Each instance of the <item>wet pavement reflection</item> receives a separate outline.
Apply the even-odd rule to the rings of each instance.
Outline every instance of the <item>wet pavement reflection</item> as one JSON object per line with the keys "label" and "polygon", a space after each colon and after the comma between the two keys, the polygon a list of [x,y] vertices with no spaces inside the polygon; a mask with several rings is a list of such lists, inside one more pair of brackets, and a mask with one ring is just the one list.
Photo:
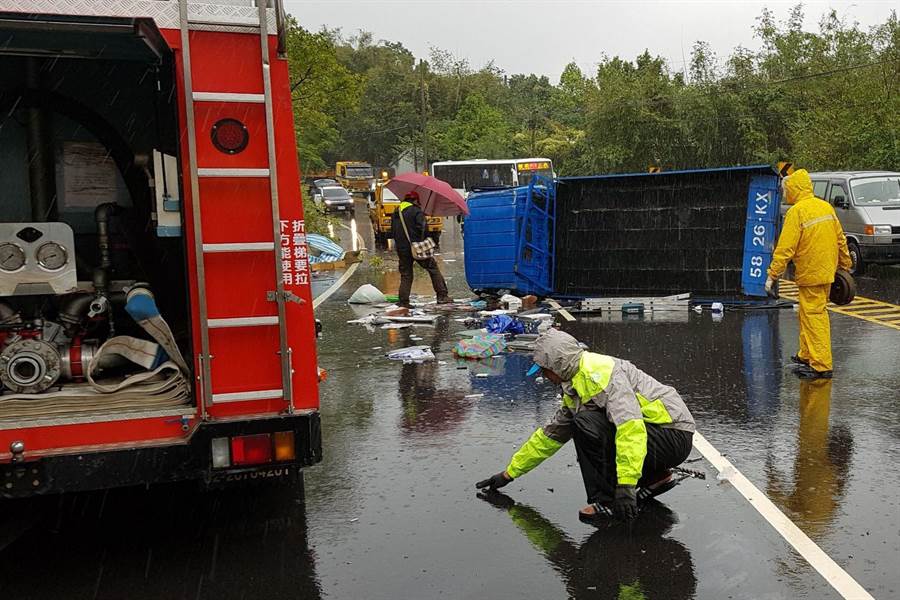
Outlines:
{"label": "wet pavement reflection", "polygon": [[606,527],[598,530],[579,543],[571,539],[564,530],[550,521],[532,507],[517,503],[511,498],[499,492],[486,492],[478,496],[508,514],[512,521],[557,572],[562,580],[569,598],[578,600],[600,598],[694,598],[697,583],[690,552],[682,543],[667,536],[678,522],[677,515],[663,504],[654,501],[644,508],[640,519],[628,524],[612,522]]}
{"label": "wet pavement reflection", "polygon": [[0,556],[0,597],[7,599],[117,599],[322,598],[316,575],[316,558],[308,544],[305,511],[300,488],[261,493],[254,489],[200,492],[195,484],[164,485],[150,490],[135,488],[40,499],[33,511],[22,512],[20,503],[5,507],[6,513],[30,520],[30,530],[16,541],[0,539],[0,544],[9,543]]}
{"label": "wet pavement reflection", "polygon": [[[185,485],[84,495],[47,502],[33,525],[0,548],[0,598],[369,598],[836,598],[830,586],[701,458],[688,466],[707,472],[707,481],[688,480],[663,496],[632,525],[595,529],[576,520],[585,499],[573,448],[567,446],[536,470],[491,497],[478,499],[473,483],[503,468],[512,452],[555,411],[558,401],[555,387],[522,377],[532,361],[522,352],[482,361],[457,361],[449,351],[465,325],[449,314],[433,324],[385,331],[346,323],[360,312],[345,302],[358,285],[371,282],[389,294],[397,291],[396,258],[381,249],[316,311],[325,328],[318,359],[330,376],[321,389],[324,461],[305,474],[305,503],[297,500],[298,491],[275,488],[205,494]],[[643,320],[622,320],[621,316],[581,317],[564,327],[597,351],[623,357],[682,392],[703,434],[824,550],[877,597],[900,597],[900,513],[893,484],[900,474],[894,458],[900,439],[900,419],[894,405],[899,382],[896,353],[900,332],[836,314],[832,317],[836,374],[832,382],[801,383],[789,372],[788,357],[796,351],[797,315],[792,310],[727,312],[719,322],[704,314],[647,315]],[[443,235],[439,261],[454,297],[466,297],[461,236],[453,227]],[[384,358],[387,351],[418,343],[431,346],[437,361],[407,366]],[[413,294],[432,295],[427,274],[417,271]],[[360,206],[356,217],[369,248],[374,244]]]}

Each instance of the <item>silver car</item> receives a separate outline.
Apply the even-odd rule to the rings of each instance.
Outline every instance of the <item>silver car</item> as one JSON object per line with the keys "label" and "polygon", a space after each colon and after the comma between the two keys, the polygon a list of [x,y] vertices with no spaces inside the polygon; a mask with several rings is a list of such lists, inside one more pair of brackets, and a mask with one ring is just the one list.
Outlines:
{"label": "silver car", "polygon": [[844,172],[820,172],[810,173],[814,188],[814,195],[832,204],[846,234],[850,254],[853,261],[852,274],[862,274],[868,264],[900,264],[900,173],[873,171],[848,171]]}
{"label": "silver car", "polygon": [[341,211],[353,211],[354,202],[350,193],[344,188],[338,185],[322,187],[314,197],[314,201],[319,208],[324,212]]}

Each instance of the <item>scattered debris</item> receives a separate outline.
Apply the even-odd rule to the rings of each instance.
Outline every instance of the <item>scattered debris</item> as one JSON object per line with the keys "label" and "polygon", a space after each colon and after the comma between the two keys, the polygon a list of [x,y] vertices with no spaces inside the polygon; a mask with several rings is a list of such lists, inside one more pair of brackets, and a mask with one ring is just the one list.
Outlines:
{"label": "scattered debris", "polygon": [[505,309],[517,311],[522,308],[523,304],[522,300],[519,298],[510,294],[504,294],[500,299],[501,304]]}
{"label": "scattered debris", "polygon": [[386,357],[391,360],[401,360],[404,364],[413,363],[418,363],[435,360],[434,354],[429,346],[410,346],[387,353]]}
{"label": "scattered debris", "polygon": [[497,309],[493,310],[483,310],[479,312],[479,316],[484,317],[489,317],[501,315],[506,315],[515,314],[516,311],[509,310],[505,309]]}
{"label": "scattered debris", "polygon": [[548,299],[547,303],[555,310],[565,319],[571,322],[576,320],[567,310],[562,307],[559,303],[552,299]]}
{"label": "scattered debris", "polygon": [[507,333],[518,334],[525,333],[525,325],[520,321],[508,315],[505,314],[492,317],[484,324],[489,333]]}
{"label": "scattered debris", "polygon": [[458,337],[465,338],[472,338],[478,336],[482,336],[488,333],[486,329],[482,328],[483,329],[474,329],[458,331],[454,335]]}
{"label": "scattered debris", "polygon": [[624,307],[628,305],[642,305],[644,310],[648,312],[669,311],[686,311],[690,306],[690,293],[679,294],[659,297],[637,297],[587,298],[581,301],[581,310],[592,312],[602,311],[615,312],[624,311]]}
{"label": "scattered debris", "polygon": [[385,318],[373,313],[364,316],[360,318],[347,321],[348,324],[353,324],[374,325],[384,323],[388,321]]}
{"label": "scattered debris", "polygon": [[724,481],[730,481],[737,473],[733,466],[730,465],[717,474],[717,480],[721,482]]}
{"label": "scattered debris", "polygon": [[454,347],[452,351],[458,356],[466,358],[487,358],[504,351],[506,347],[506,341],[504,336],[495,334],[484,334],[472,338],[460,340]]}
{"label": "scattered debris", "polygon": [[352,304],[370,304],[386,302],[386,296],[377,288],[370,284],[364,284],[357,289],[350,297],[348,302]]}
{"label": "scattered debris", "polygon": [[475,393],[477,394],[472,394],[464,396],[464,398],[469,399],[479,398],[484,397],[484,393]]}
{"label": "scattered debris", "polygon": [[308,233],[306,237],[309,250],[309,254],[308,258],[310,264],[324,263],[340,261],[344,256],[345,252],[343,248],[324,235]]}
{"label": "scattered debris", "polygon": [[489,377],[489,374],[487,373],[477,373],[475,376],[478,378],[485,378]]}

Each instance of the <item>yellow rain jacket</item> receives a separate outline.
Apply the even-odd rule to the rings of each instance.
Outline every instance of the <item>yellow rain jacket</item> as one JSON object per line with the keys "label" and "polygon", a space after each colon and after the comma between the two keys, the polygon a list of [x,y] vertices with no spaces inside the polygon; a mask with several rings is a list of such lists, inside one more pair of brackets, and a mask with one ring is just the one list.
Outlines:
{"label": "yellow rain jacket", "polygon": [[787,202],[792,205],[785,217],[781,233],[768,272],[770,278],[777,279],[784,273],[789,261],[793,260],[795,267],[795,281],[798,286],[814,286],[832,284],[837,269],[849,270],[852,264],[843,230],[832,206],[823,200],[814,196],[812,183],[807,170],[800,169],[784,180],[784,189]]}

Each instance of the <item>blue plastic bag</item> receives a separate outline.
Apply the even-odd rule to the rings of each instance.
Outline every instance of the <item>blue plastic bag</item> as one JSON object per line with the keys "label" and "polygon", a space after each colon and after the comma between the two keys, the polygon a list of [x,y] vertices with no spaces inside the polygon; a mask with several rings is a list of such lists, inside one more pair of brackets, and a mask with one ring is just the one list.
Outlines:
{"label": "blue plastic bag", "polygon": [[504,333],[521,334],[525,332],[525,327],[521,322],[507,315],[496,315],[488,320],[485,325],[486,328],[489,333]]}

